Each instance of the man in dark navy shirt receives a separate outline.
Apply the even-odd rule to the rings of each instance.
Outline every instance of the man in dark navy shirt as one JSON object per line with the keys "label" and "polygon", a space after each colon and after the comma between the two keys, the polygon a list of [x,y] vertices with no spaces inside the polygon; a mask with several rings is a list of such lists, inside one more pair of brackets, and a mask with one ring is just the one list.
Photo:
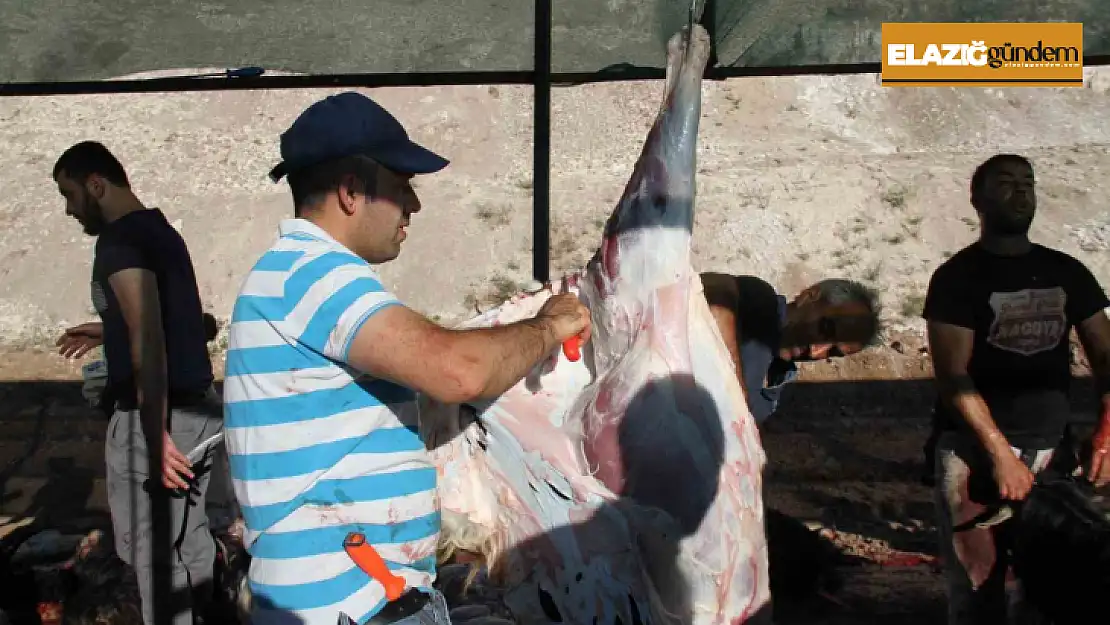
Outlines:
{"label": "man in dark navy shirt", "polygon": [[212,387],[213,377],[202,310],[192,263],[184,241],[160,210],[145,207],[132,192],[126,173],[116,158],[100,142],[84,141],[69,148],[58,159],[52,175],[66,201],[66,214],[80,222],[88,235],[97,237],[92,274],[92,301],[102,321],[100,328],[108,369],[108,394],[115,403],[106,440],[107,487],[117,553],[137,571],[146,624],[193,625],[194,598],[201,602],[210,596],[216,547],[204,514],[186,514],[205,498],[210,474],[192,465],[185,455],[222,430],[222,406]]}
{"label": "man in dark navy shirt", "polygon": [[859,352],[876,338],[878,330],[878,305],[874,293],[858,282],[842,279],[826,279],[805,289],[789,302],[764,280],[753,276],[705,272],[701,274],[705,295],[741,379],[750,410],[757,423],[762,423],[774,413],[785,385],[796,378],[796,362],[847,356]]}
{"label": "man in dark navy shirt", "polygon": [[1098,281],[1082,263],[1065,253],[1030,242],[1028,234],[1036,208],[1033,167],[1027,159],[1018,155],[1000,154],[982,163],[972,175],[969,196],[982,224],[980,238],[937,267],[930,281],[924,309],[938,393],[935,416],[938,428],[934,464],[941,552],[947,578],[950,625],[1007,623],[1011,604],[1028,616],[1023,600],[1007,600],[1007,552],[997,544],[995,530],[974,528],[955,533],[954,528],[986,512],[997,500],[1021,500],[1029,493],[1036,474],[1048,467],[1061,443],[1070,416],[1069,387],[1071,379],[1069,333],[1075,327],[1099,383],[1102,414],[1093,442],[1093,457],[1084,469],[1097,486],[1110,481],[1110,320],[1104,311],[1110,303]]}

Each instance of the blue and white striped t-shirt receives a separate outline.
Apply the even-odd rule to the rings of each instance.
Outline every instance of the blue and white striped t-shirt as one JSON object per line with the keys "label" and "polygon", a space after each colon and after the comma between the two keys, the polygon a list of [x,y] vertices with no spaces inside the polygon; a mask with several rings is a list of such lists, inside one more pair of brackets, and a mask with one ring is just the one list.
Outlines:
{"label": "blue and white striped t-shirt", "polygon": [[362,532],[394,572],[406,578],[410,587],[430,588],[435,574],[435,548],[440,522],[435,469],[419,436],[414,392],[388,382],[363,376],[345,363],[352,339],[368,317],[399,300],[384,287],[373,268],[312,223],[300,218],[282,221],[279,239],[257,262],[244,281],[234,307],[230,328],[224,387],[226,441],[234,486],[247,526],[246,542],[252,557],[249,574],[255,624],[335,625],[340,611],[363,622],[385,604],[383,587],[355,566],[344,551],[343,542],[349,532]]}

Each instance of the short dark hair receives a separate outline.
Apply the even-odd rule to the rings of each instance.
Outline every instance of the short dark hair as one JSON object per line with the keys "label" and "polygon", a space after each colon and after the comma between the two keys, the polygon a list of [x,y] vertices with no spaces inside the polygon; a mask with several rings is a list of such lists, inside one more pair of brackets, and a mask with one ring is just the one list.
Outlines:
{"label": "short dark hair", "polygon": [[96,141],[88,140],[75,144],[63,152],[54,165],[52,176],[56,180],[62,172],[68,177],[79,183],[84,183],[91,175],[96,174],[103,177],[114,185],[126,188],[130,187],[127,175],[121,163],[102,143]]}
{"label": "short dark hair", "polygon": [[1009,153],[1001,153],[988,158],[976,167],[971,178],[970,187],[970,198],[972,206],[978,209],[980,205],[980,200],[987,177],[997,166],[1008,163],[1022,164],[1032,169],[1032,163],[1025,156]]}
{"label": "short dark hair", "polygon": [[858,281],[839,278],[831,278],[820,281],[814,285],[818,291],[820,300],[833,306],[855,303],[863,305],[868,311],[868,322],[866,326],[866,336],[862,338],[861,342],[866,345],[874,344],[878,338],[879,330],[879,317],[881,309],[878,293]]}
{"label": "short dark hair", "polygon": [[379,164],[368,157],[361,155],[352,155],[328,161],[290,172],[288,176],[288,183],[292,193],[296,215],[300,215],[318,204],[326,194],[338,188],[348,176],[353,177],[357,190],[370,195],[375,194]]}

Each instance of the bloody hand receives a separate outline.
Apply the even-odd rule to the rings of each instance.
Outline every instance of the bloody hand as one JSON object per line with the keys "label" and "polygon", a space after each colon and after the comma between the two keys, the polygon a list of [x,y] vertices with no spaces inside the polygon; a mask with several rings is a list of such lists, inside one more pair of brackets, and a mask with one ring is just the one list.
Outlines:
{"label": "bloody hand", "polygon": [[1106,425],[1104,420],[1104,425],[1100,426],[1091,440],[1092,453],[1089,467],[1087,471],[1087,478],[1097,487],[1101,487],[1110,482],[1110,426]]}

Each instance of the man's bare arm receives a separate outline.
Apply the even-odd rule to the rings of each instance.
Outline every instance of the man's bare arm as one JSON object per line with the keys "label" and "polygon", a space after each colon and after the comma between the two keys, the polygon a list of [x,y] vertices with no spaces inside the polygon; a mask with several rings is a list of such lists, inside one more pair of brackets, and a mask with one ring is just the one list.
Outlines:
{"label": "man's bare arm", "polygon": [[152,272],[143,268],[131,267],[117,272],[109,277],[109,284],[118,300],[123,318],[128,328],[132,367],[139,407],[141,425],[151,458],[151,475],[161,475],[161,482],[168,488],[188,488],[188,483],[180,476],[193,477],[187,458],[173,446],[167,435],[168,397],[167,360],[159,294],[156,279]]}
{"label": "man's bare arm", "polygon": [[1090,464],[1086,469],[1088,478],[1099,488],[1110,482],[1110,319],[1104,311],[1100,310],[1078,324],[1076,328],[1078,336],[1089,361],[1095,381],[1101,409],[1098,424],[1091,440],[1091,451]]}
{"label": "man's bare arm", "polygon": [[983,398],[974,386],[967,370],[972,351],[974,334],[971,329],[935,321],[928,321],[929,346],[939,391],[943,400],[955,409],[971,428],[991,460],[1000,498],[1012,500],[1023,500],[1030,490],[1034,479],[1032,472],[1013,452],[1008,442],[995,423]]}
{"label": "man's bare arm", "polygon": [[992,455],[1010,453],[1009,444],[995,423],[984,400],[975,387],[967,371],[973,349],[974,333],[971,329],[930,320],[927,324],[930,353],[934,367],[934,374],[942,400],[949,404],[969,425],[986,451]]}
{"label": "man's bare arm", "polygon": [[1101,310],[1083,321],[1076,328],[1078,336],[1089,361],[1095,381],[1101,404],[1101,425],[1110,428],[1110,316]]}
{"label": "man's bare arm", "polygon": [[148,439],[156,435],[160,437],[165,430],[168,386],[165,343],[158,289],[155,276],[150,270],[139,268],[129,268],[117,272],[109,278],[109,283],[119,303],[122,315],[128,328],[132,368],[144,431]]}
{"label": "man's bare arm", "polygon": [[710,310],[728,350],[737,375],[742,385],[744,384],[744,379],[738,346],[739,340],[736,330],[736,317],[733,311],[722,307],[711,306]]}
{"label": "man's bare arm", "polygon": [[457,403],[499,396],[524,377],[540,360],[554,351],[561,344],[549,323],[542,319],[531,319],[493,328],[454,330],[441,327],[404,306],[392,306],[376,313],[362,325],[352,341],[347,360],[352,367],[380,378],[387,379],[427,395],[440,402]]}

